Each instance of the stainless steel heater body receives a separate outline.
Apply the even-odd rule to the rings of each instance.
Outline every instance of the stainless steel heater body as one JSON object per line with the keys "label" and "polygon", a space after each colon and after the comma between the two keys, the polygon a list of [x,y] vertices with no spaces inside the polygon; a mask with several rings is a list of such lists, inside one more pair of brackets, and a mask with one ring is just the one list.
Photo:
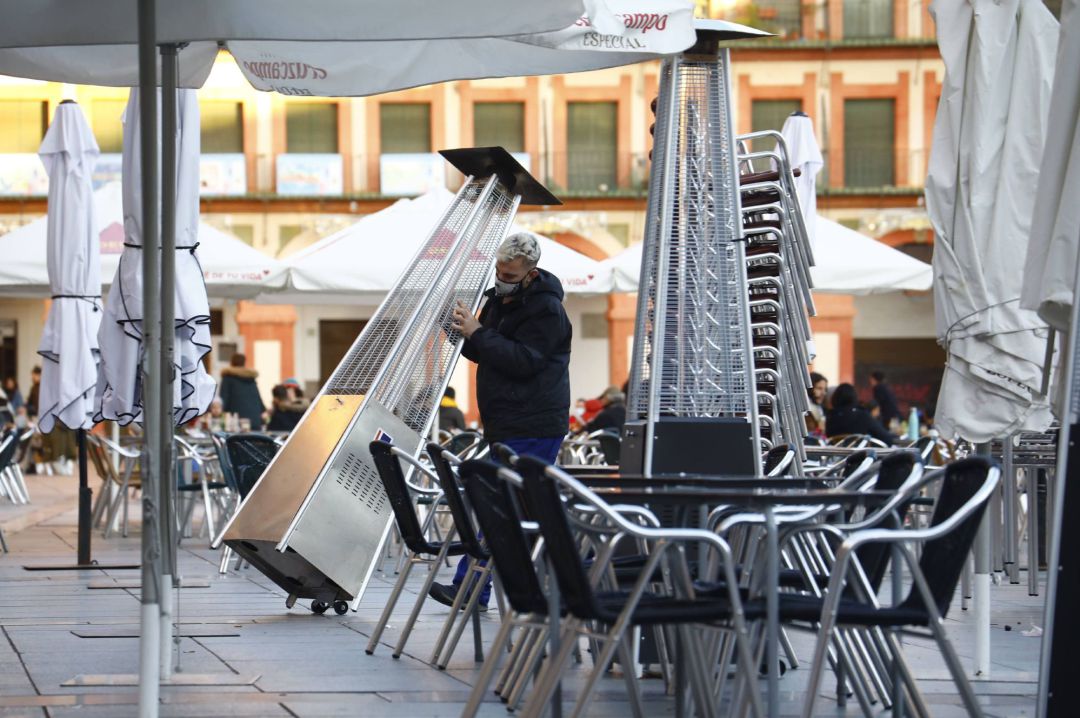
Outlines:
{"label": "stainless steel heater body", "polygon": [[656,115],[655,135],[622,459],[624,472],[649,475],[682,472],[757,474],[761,472],[760,443],[735,135],[731,126],[729,52],[718,47],[713,33],[698,31],[698,44],[681,55],[665,59],[662,66]]}
{"label": "stainless steel heater body", "polygon": [[367,585],[389,531],[393,515],[367,445],[373,440],[385,440],[415,455],[428,433],[460,349],[461,336],[451,329],[452,310],[458,299],[475,310],[494,270],[495,251],[507,232],[520,203],[559,204],[503,148],[478,148],[441,152],[468,179],[273,461],[269,465],[223,533],[224,542],[289,593],[289,605],[299,597],[327,601],[358,600]]}

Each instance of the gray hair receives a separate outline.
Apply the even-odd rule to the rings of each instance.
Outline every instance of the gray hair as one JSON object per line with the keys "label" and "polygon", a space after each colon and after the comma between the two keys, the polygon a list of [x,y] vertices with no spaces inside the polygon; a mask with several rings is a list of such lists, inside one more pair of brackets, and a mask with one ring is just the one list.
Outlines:
{"label": "gray hair", "polygon": [[541,253],[539,244],[534,236],[526,232],[516,232],[506,237],[496,251],[496,259],[500,262],[510,262],[520,257],[530,269],[536,267],[539,261]]}

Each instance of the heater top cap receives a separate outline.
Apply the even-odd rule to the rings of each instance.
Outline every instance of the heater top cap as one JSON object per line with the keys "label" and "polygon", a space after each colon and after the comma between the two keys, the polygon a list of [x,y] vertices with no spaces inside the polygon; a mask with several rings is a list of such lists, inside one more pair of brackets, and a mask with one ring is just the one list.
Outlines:
{"label": "heater top cap", "polygon": [[715,54],[718,50],[717,43],[730,40],[757,39],[774,36],[771,33],[744,25],[721,20],[711,20],[699,19],[694,21],[694,28],[698,39],[693,46],[684,51],[684,54]]}
{"label": "heater top cap", "polygon": [[448,162],[465,175],[482,178],[497,175],[500,181],[513,193],[520,195],[522,204],[531,205],[559,205],[563,203],[549,191],[524,168],[508,151],[501,147],[478,147],[443,150],[439,152]]}

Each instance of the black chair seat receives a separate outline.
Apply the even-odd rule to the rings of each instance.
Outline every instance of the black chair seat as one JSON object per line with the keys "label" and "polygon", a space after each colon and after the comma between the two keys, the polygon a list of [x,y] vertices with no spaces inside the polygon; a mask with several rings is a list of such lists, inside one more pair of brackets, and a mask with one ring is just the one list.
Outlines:
{"label": "black chair seat", "polygon": [[[691,599],[662,596],[646,592],[641,598],[633,612],[631,622],[636,625],[646,625],[675,623],[720,621],[730,619],[731,615],[730,605],[726,600],[712,596]],[[597,592],[596,597],[599,614],[597,618],[603,622],[613,623],[625,606],[629,592],[619,591],[617,592]],[[759,618],[749,614],[747,618]]]}
{"label": "black chair seat", "polygon": [[[930,618],[925,610],[911,606],[906,602],[896,607],[883,607],[877,608],[857,600],[841,598],[838,609],[837,622],[842,625],[881,626],[904,626],[908,625],[927,626]],[[819,621],[824,603],[823,599],[808,595],[798,594],[780,594],[779,606],[781,621],[795,621],[815,623]]]}
{"label": "black chair seat", "polygon": [[[181,492],[197,492],[202,490],[203,483],[179,484],[177,490]],[[224,482],[206,482],[205,484],[208,490],[220,490],[228,488],[228,485]]]}
{"label": "black chair seat", "polygon": [[[412,551],[419,554],[437,555],[442,549],[444,542],[416,542],[407,540],[406,545]],[[459,542],[451,542],[447,550],[447,555],[454,556],[460,556],[466,554],[466,549],[465,545]]]}

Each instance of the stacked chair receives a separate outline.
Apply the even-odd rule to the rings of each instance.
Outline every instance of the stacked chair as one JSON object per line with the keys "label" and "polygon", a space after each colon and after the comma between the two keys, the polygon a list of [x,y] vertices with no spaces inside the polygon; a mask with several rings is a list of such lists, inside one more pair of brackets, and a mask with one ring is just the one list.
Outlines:
{"label": "stacked chair", "polygon": [[[743,231],[746,239],[747,289],[750,313],[760,435],[764,448],[785,442],[795,447],[801,463],[806,458],[801,439],[805,431],[804,414],[808,409],[810,327],[808,317],[815,314],[809,269],[814,260],[794,186],[794,175],[784,138],[777,132],[758,132],[739,137],[740,184]],[[754,173],[755,163],[767,162],[771,169]],[[752,151],[752,146],[767,146],[772,149]]]}

